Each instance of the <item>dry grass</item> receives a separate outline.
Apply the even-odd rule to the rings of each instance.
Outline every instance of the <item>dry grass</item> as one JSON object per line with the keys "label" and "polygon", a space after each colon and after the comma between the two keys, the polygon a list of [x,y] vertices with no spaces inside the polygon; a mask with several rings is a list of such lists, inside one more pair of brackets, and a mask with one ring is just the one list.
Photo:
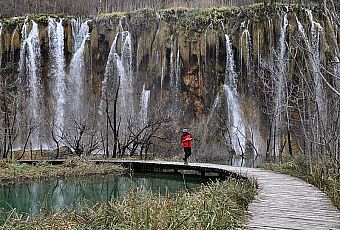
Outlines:
{"label": "dry grass", "polygon": [[63,212],[53,215],[46,216],[42,214],[34,220],[26,220],[22,217],[12,213],[3,224],[3,229],[149,229],[153,230],[164,229],[234,229],[239,228],[244,219],[246,209],[249,203],[253,200],[255,193],[255,187],[253,183],[243,180],[230,179],[226,181],[217,182],[206,185],[194,193],[190,193],[186,191],[173,195],[167,195],[162,197],[141,189],[131,192],[125,197],[123,201],[113,201],[106,204],[98,204],[93,207],[84,209],[81,213],[73,212]]}
{"label": "dry grass", "polygon": [[118,165],[112,164],[96,164],[91,162],[87,159],[76,158],[71,158],[65,161],[65,163],[61,165],[52,165],[45,162],[39,163],[35,165],[22,164],[12,161],[4,160],[0,161],[0,182],[14,182],[20,180],[26,181],[31,180],[42,180],[52,178],[73,178],[86,177],[84,176],[99,174],[99,175],[110,174],[114,173],[119,175],[124,172],[124,168]]}

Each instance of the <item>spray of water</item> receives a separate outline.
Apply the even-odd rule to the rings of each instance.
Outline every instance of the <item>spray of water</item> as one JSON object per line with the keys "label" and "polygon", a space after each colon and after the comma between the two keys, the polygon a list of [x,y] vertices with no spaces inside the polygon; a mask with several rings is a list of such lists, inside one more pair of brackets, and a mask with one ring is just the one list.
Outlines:
{"label": "spray of water", "polygon": [[66,97],[66,79],[65,68],[64,45],[64,29],[62,23],[62,18],[58,21],[53,18],[49,18],[48,23],[49,48],[49,52],[51,59],[51,63],[50,74],[53,80],[54,85],[53,89],[54,107],[54,112],[55,116],[54,118],[55,124],[54,122],[55,133],[57,136],[61,136],[63,132],[64,126],[65,105]]}

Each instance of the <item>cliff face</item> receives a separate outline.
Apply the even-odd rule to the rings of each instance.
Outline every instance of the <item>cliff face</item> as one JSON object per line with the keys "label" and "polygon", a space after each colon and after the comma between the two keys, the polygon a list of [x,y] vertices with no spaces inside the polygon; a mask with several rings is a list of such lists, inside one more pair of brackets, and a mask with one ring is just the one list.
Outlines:
{"label": "cliff face", "polygon": [[[1,37],[2,68],[11,62],[16,64],[14,78],[20,78],[17,106],[20,116],[17,120],[26,130],[17,145],[20,149],[31,120],[45,125],[39,125],[34,146],[52,145],[47,130],[56,127],[64,134],[72,116],[83,116],[100,125],[106,101],[112,102],[119,84],[119,114],[122,118],[122,124],[132,118],[142,123],[166,117],[172,120],[173,130],[190,126],[199,136],[201,147],[217,134],[225,137],[226,144],[237,153],[248,151],[278,153],[288,149],[287,134],[294,131],[296,137],[289,140],[289,147],[295,148],[293,139],[300,140],[302,125],[313,126],[308,117],[317,112],[320,123],[327,127],[327,121],[332,115],[328,102],[332,96],[325,84],[325,80],[335,88],[339,87],[339,80],[331,74],[337,75],[339,57],[337,19],[331,13],[324,11],[314,11],[285,7],[270,8],[251,7],[243,9],[220,9],[198,10],[178,9],[155,12],[147,10],[121,15],[106,15],[89,21],[43,17],[19,22],[21,19],[3,21]],[[36,40],[32,39],[34,22],[38,24]]]}

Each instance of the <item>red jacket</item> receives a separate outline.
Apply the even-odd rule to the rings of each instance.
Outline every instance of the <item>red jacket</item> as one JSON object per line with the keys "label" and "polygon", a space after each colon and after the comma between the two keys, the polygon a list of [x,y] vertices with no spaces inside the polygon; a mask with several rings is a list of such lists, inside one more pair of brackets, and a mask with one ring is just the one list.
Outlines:
{"label": "red jacket", "polygon": [[192,146],[192,142],[193,138],[191,134],[189,133],[184,135],[183,135],[181,139],[181,142],[183,146],[183,148],[191,148]]}

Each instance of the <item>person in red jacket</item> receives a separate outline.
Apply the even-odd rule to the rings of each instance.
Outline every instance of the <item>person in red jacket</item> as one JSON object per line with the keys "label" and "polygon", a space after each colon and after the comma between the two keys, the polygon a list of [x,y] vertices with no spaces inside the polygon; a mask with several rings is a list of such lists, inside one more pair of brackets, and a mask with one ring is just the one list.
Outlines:
{"label": "person in red jacket", "polygon": [[188,129],[183,129],[182,134],[181,141],[184,151],[185,154],[184,159],[183,158],[185,164],[187,164],[187,160],[190,155],[191,155],[192,142],[193,138],[192,136],[188,131]]}

